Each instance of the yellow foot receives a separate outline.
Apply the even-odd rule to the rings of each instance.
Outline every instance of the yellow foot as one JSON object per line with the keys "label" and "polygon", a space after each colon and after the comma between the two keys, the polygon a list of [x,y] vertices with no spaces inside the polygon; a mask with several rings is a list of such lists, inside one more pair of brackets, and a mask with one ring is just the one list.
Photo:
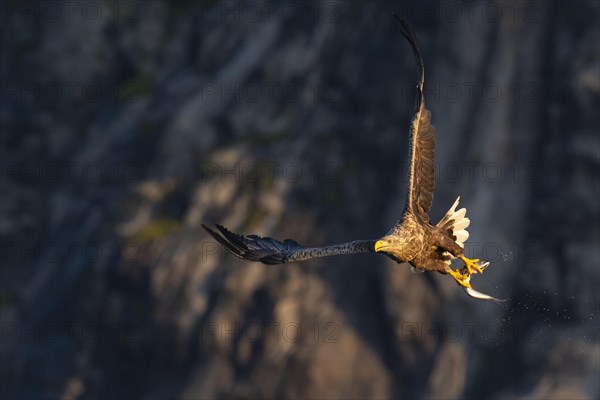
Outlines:
{"label": "yellow foot", "polygon": [[480,259],[469,259],[467,258],[463,255],[461,255],[460,258],[464,263],[469,275],[472,275],[474,270],[479,273],[483,274],[483,270],[478,263],[479,263]]}
{"label": "yellow foot", "polygon": [[450,269],[449,274],[455,279],[458,284],[466,288],[471,288],[470,279],[470,275],[468,274],[460,273],[462,272],[458,269],[454,271]]}

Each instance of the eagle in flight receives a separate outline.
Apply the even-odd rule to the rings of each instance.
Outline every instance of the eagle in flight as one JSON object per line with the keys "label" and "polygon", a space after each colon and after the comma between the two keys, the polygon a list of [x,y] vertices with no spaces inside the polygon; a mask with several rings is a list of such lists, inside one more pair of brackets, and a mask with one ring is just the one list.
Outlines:
{"label": "eagle in flight", "polygon": [[[252,261],[259,261],[265,264],[280,264],[323,257],[369,252],[382,253],[399,263],[410,263],[414,272],[433,271],[450,275],[465,291],[471,297],[499,302],[503,301],[472,289],[470,279],[473,274],[482,273],[490,263],[464,257],[464,242],[470,237],[467,228],[471,222],[466,216],[466,208],[457,209],[460,197],[459,196],[444,217],[435,225],[431,224],[428,214],[432,204],[434,185],[434,157],[435,129],[431,122],[431,112],[425,108],[423,91],[424,81],[424,70],[422,57],[416,36],[405,20],[394,14],[400,24],[402,33],[412,47],[420,76],[416,89],[416,104],[410,127],[409,174],[409,184],[402,216],[386,235],[376,240],[361,240],[320,247],[305,247],[290,239],[279,241],[272,238],[253,235],[246,236],[233,233],[221,225],[216,225],[216,230],[202,225],[210,235],[238,257]],[[462,269],[453,270],[450,263],[454,259],[459,259],[465,264]]]}

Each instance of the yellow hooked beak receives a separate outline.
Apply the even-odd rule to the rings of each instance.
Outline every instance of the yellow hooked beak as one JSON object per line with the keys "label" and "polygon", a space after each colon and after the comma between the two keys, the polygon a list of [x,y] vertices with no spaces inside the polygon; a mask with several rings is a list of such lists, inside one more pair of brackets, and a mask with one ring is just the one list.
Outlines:
{"label": "yellow hooked beak", "polygon": [[375,252],[379,252],[385,249],[389,245],[387,241],[381,240],[379,240],[375,242],[374,248]]}

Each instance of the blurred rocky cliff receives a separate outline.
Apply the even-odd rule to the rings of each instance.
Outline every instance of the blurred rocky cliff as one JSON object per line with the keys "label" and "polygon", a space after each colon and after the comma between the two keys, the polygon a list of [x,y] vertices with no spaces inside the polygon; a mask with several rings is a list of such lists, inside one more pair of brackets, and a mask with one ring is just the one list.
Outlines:
{"label": "blurred rocky cliff", "polygon": [[[460,398],[598,398],[600,301],[599,112],[600,85],[599,2],[370,2],[154,1],[2,2],[1,53],[0,239],[1,394],[3,398]],[[415,61],[390,12],[404,13],[419,36],[426,67],[426,100],[437,129],[437,184],[431,220],[437,221],[459,194],[471,220],[468,255],[491,260],[493,265],[473,283],[479,290],[509,299],[505,306],[471,300],[446,275],[418,274],[381,256],[365,255],[278,266],[242,262],[224,252],[201,229],[200,223],[220,223],[240,233],[266,235],[310,245],[380,237],[396,221],[403,207],[408,129],[414,103]]]}

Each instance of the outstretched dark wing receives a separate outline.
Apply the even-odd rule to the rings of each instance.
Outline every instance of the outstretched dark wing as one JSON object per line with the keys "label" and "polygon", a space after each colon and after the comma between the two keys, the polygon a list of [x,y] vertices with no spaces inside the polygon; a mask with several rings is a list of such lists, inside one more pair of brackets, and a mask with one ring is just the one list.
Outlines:
{"label": "outstretched dark wing", "polygon": [[237,256],[244,259],[254,261],[259,261],[268,264],[281,264],[289,261],[290,257],[298,251],[305,248],[293,240],[287,238],[283,243],[272,238],[253,235],[245,236],[237,234],[231,232],[221,225],[216,225],[218,232],[202,224],[203,228],[215,239]]}
{"label": "outstretched dark wing", "polygon": [[423,221],[429,221],[428,213],[432,205],[434,185],[434,160],[435,128],[430,124],[431,115],[430,111],[425,109],[423,92],[424,78],[424,67],[417,39],[414,33],[403,18],[394,14],[400,23],[403,34],[410,43],[414,53],[420,77],[417,87],[415,112],[412,119],[410,131],[409,174],[409,182],[405,210],[411,212]]}
{"label": "outstretched dark wing", "polygon": [[294,261],[300,261],[315,258],[345,254],[371,252],[373,251],[373,241],[358,241],[328,246],[313,248],[309,248],[299,245],[295,240],[287,239],[282,242],[268,237],[262,237],[255,235],[250,235],[246,236],[233,233],[221,225],[216,225],[218,232],[202,224],[202,226],[210,235],[229,250],[235,255],[240,258],[252,261],[259,261],[265,264],[281,264]]}

